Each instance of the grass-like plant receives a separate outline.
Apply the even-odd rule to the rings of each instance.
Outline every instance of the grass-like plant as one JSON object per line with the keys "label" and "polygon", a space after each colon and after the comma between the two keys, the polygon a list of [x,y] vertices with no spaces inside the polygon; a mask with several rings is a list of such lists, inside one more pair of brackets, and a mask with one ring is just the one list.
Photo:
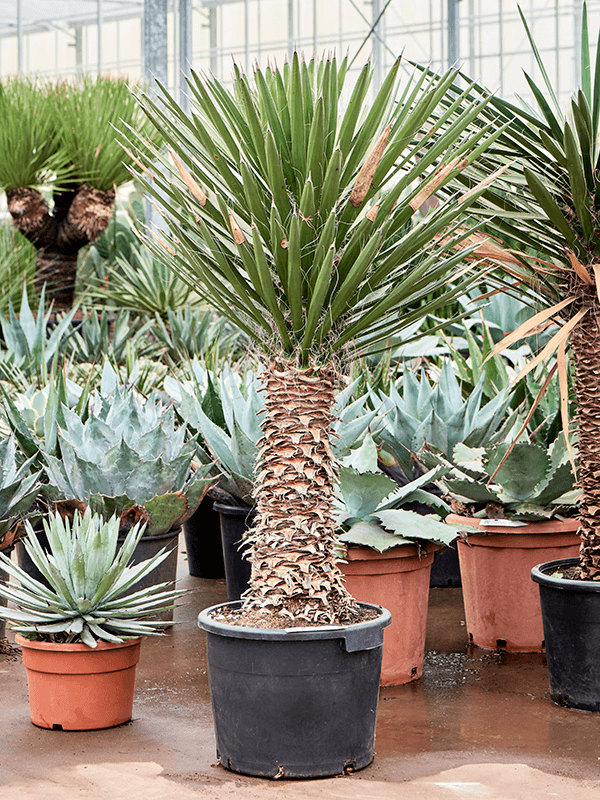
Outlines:
{"label": "grass-like plant", "polygon": [[[0,84],[0,187],[6,191],[8,208],[17,229],[34,244],[38,251],[36,282],[39,287],[47,283],[56,303],[68,308],[72,304],[78,251],[97,237],[111,219],[116,187],[129,180],[128,167],[133,161],[116,142],[115,131],[132,126],[152,136],[149,126],[132,97],[127,81],[120,79],[84,76],[75,80],[55,83],[15,78]],[[52,194],[50,198],[39,190],[43,187]]]}

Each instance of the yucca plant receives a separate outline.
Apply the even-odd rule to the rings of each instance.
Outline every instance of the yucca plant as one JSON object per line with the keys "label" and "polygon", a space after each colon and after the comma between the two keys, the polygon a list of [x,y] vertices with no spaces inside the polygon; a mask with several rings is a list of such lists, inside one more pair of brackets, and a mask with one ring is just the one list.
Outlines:
{"label": "yucca plant", "polygon": [[393,66],[371,104],[367,100],[373,70],[369,64],[360,71],[347,105],[341,103],[349,62],[331,57],[305,62],[297,54],[282,68],[255,69],[252,81],[234,66],[233,92],[213,78],[193,74],[189,86],[192,113],[183,112],[164,89],[160,102],[141,95],[140,102],[164,140],[169,156],[154,149],[154,160],[143,155],[143,138],[137,156],[147,171],[139,179],[161,207],[170,233],[155,234],[154,249],[218,311],[238,325],[256,344],[264,357],[265,410],[256,476],[257,523],[252,536],[252,578],[243,608],[268,610],[286,626],[290,617],[312,623],[356,619],[357,606],[346,590],[335,560],[337,523],[333,512],[335,469],[330,440],[339,370],[353,352],[375,344],[460,294],[474,279],[461,273],[462,256],[453,247],[467,235],[456,224],[484,187],[454,197],[422,218],[418,213],[425,200],[460,170],[466,169],[499,134],[486,128],[464,134],[487,100],[474,99],[468,114],[456,114],[473,87],[456,97],[456,105],[432,126],[431,114],[456,78],[452,71],[440,79],[424,75],[401,86],[400,62]]}
{"label": "yucca plant", "polygon": [[164,627],[173,624],[146,618],[173,607],[174,601],[184,593],[162,582],[131,593],[132,587],[149,574],[169,555],[164,549],[151,558],[136,564],[130,564],[134,550],[144,532],[144,525],[138,523],[129,530],[122,546],[118,547],[119,521],[116,517],[106,520],[88,509],[82,516],[76,511],[72,523],[57,513],[43,520],[49,550],[43,547],[33,527],[27,522],[24,546],[32,562],[47,581],[47,586],[36,580],[0,552],[0,565],[16,583],[0,584],[0,596],[12,604],[10,608],[0,607],[0,614],[12,629],[29,639],[62,643],[82,643],[94,649],[100,641],[117,643],[141,636],[159,635]]}
{"label": "yucca plant", "polygon": [[[78,251],[97,237],[108,224],[112,215],[116,187],[130,179],[127,164],[132,161],[116,142],[115,131],[130,125],[152,134],[130,92],[127,80],[84,76],[71,82],[37,82],[26,79],[12,79],[0,87],[0,187],[6,191],[8,208],[15,227],[38,248],[36,284],[39,288],[46,282],[56,305],[69,308],[73,301]],[[39,189],[44,186],[52,187],[53,208]]]}
{"label": "yucca plant", "polygon": [[511,166],[495,187],[490,187],[477,209],[477,214],[489,219],[488,230],[511,246],[516,242],[524,252],[506,264],[499,252],[498,262],[525,287],[531,286],[545,307],[503,340],[497,347],[501,348],[536,333],[539,325],[551,319],[559,329],[521,375],[541,361],[555,355],[561,387],[564,428],[566,432],[568,381],[566,350],[569,343],[574,366],[577,409],[578,479],[583,493],[579,511],[581,539],[580,572],[584,580],[600,580],[600,490],[597,477],[600,472],[600,406],[597,399],[600,364],[599,284],[600,276],[600,230],[596,224],[600,207],[600,47],[592,67],[586,9],[584,3],[581,34],[581,86],[573,93],[568,112],[564,113],[522,12],[521,16],[543,81],[540,85],[526,75],[536,106],[522,108],[496,98],[491,103],[501,118],[511,122],[495,154],[489,156],[490,168],[510,161]]}

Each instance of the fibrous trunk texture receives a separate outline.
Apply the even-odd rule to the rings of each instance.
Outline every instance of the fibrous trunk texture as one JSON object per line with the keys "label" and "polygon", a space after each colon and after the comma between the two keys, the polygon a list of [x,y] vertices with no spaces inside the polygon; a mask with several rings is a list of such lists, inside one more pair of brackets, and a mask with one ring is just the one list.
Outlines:
{"label": "fibrous trunk texture", "polygon": [[50,214],[47,202],[37,190],[26,188],[15,189],[7,192],[8,209],[17,229],[35,245],[38,251],[35,283],[37,288],[47,285],[47,296],[54,301],[55,308],[69,308],[73,302],[78,252],[82,247],[95,240],[107,226],[112,215],[115,196],[114,191],[100,191],[84,184],[71,192],[55,194],[53,214]]}
{"label": "fibrous trunk texture", "polygon": [[282,615],[284,619],[302,620],[313,623],[346,623],[355,620],[358,611],[356,603],[346,589],[336,558],[337,527],[333,508],[335,469],[329,438],[333,414],[335,381],[333,369],[306,369],[272,363],[265,372],[266,406],[257,469],[257,517],[252,535],[250,588],[244,597],[244,609]]}
{"label": "fibrous trunk texture", "polygon": [[582,500],[580,508],[581,533],[580,567],[582,580],[600,580],[600,328],[597,303],[593,302],[587,313],[571,333],[571,343],[576,365],[576,391],[578,410],[578,424],[579,478],[582,489]]}

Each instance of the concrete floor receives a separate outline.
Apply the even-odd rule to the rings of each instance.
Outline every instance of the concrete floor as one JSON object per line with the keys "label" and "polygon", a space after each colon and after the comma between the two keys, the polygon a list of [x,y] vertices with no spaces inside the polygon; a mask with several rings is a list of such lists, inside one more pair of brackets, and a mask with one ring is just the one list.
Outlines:
{"label": "concrete floor", "polygon": [[484,651],[466,644],[461,588],[431,589],[424,677],[413,683],[381,690],[375,762],[364,770],[345,778],[303,782],[273,782],[233,775],[215,764],[215,747],[207,680],[204,636],[194,622],[200,609],[226,599],[225,581],[194,578],[188,575],[184,552],[180,552],[180,584],[190,589],[185,604],[175,611],[179,624],[166,637],[145,641],[138,669],[133,721],[116,729],[81,733],[42,730],[30,724],[25,671],[18,656],[0,655],[0,797],[4,800],[69,800],[76,798],[144,800],[221,800],[228,797],[253,800],[268,793],[273,800],[304,798],[424,798],[477,797],[504,800],[533,800],[556,796],[576,800],[597,800],[600,795],[600,715],[561,708],[550,701],[544,655],[513,655]]}

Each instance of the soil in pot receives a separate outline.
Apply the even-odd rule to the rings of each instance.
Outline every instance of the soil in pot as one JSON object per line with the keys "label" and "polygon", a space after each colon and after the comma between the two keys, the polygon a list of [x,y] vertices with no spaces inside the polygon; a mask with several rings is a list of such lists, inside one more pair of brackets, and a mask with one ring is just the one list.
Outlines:
{"label": "soil in pot", "polygon": [[265,777],[302,778],[326,777],[366,767],[373,758],[382,651],[383,627],[390,622],[389,612],[382,610],[376,619],[354,625],[280,629],[265,629],[233,626],[215,619],[223,609],[237,604],[217,606],[200,613],[197,624],[206,630],[209,675],[218,753],[222,766],[236,772]]}
{"label": "soil in pot", "polygon": [[582,710],[600,712],[600,582],[575,580],[557,576],[578,564],[578,557],[547,562],[534,567],[531,573],[532,580],[538,584],[546,646],[546,654],[552,699],[559,705]]}
{"label": "soil in pot", "polygon": [[494,649],[512,652],[544,652],[544,636],[539,595],[530,578],[531,569],[540,562],[577,555],[579,548],[578,523],[576,519],[554,520],[532,523],[518,527],[484,526],[485,520],[449,515],[447,519],[451,524],[470,526],[479,525],[486,533],[471,535],[465,540],[459,538],[458,545],[467,631],[470,643],[486,649]]}
{"label": "soil in pot", "polygon": [[85,730],[109,728],[131,720],[136,666],[139,661],[141,638],[118,644],[99,642],[95,649],[82,644],[61,644],[32,641],[17,634],[16,643],[22,648],[23,662],[27,671],[31,720],[36,726],[57,730]]}

